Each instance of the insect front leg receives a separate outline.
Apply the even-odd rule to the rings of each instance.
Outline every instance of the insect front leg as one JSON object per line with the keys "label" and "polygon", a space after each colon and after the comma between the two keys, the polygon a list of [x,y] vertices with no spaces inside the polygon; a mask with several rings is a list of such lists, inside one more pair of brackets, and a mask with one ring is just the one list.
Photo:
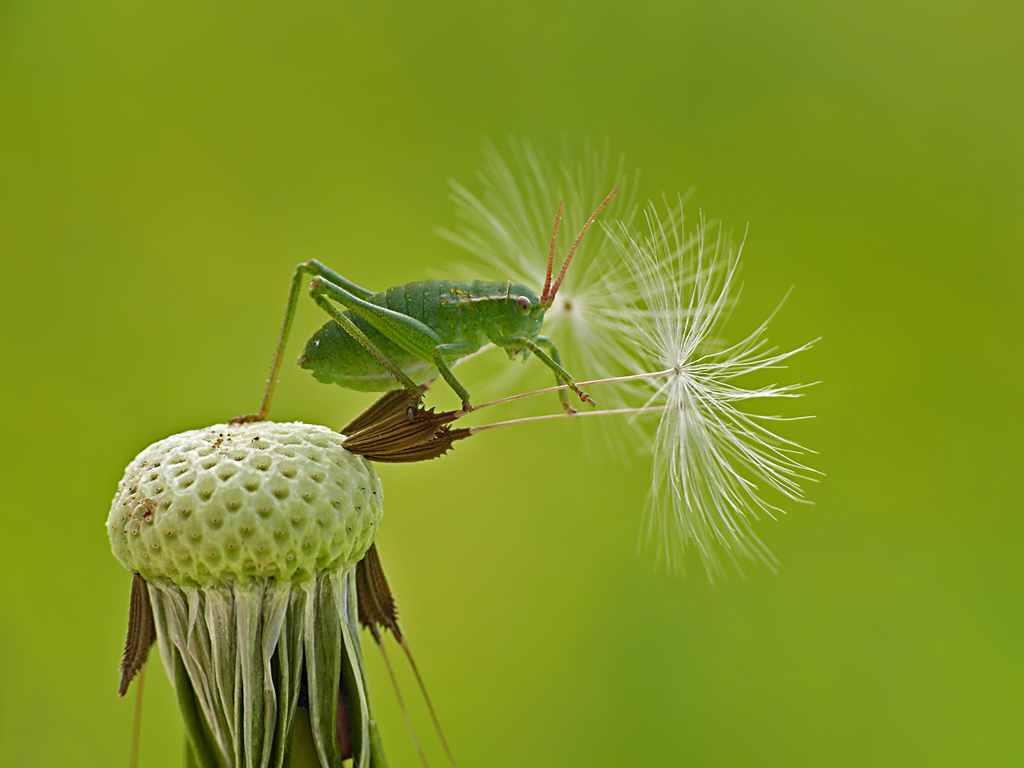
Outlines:
{"label": "insect front leg", "polygon": [[[576,385],[571,375],[562,367],[559,353],[553,341],[546,337],[538,337],[535,342],[528,339],[502,339],[498,345],[508,347],[524,347],[530,350],[533,354],[553,371],[558,384],[565,384],[579,396],[581,400],[594,406],[594,402],[590,396]],[[570,413],[576,412],[569,403],[564,389],[558,393],[563,406]],[[550,350],[550,356],[540,347],[545,347]]]}
{"label": "insect front leg", "polygon": [[[537,342],[538,346],[543,346],[548,348],[552,361],[561,369],[562,363],[557,347],[551,339],[547,337],[538,337]],[[562,405],[565,410],[570,413],[577,413],[576,409],[570,405],[568,398],[567,390],[563,389],[558,391],[559,398]],[[574,382],[570,379],[563,381],[557,372],[555,372],[556,382],[560,384],[564,383],[572,385]],[[543,361],[543,357],[539,358]],[[581,399],[584,399],[581,394]]]}

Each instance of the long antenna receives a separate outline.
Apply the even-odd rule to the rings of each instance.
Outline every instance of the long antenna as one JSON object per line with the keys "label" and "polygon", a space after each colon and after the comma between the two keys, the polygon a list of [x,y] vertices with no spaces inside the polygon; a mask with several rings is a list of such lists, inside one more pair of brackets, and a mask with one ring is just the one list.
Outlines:
{"label": "long antenna", "polygon": [[617,192],[617,189],[613,189],[610,193],[594,212],[584,225],[572,246],[562,266],[559,274],[548,299],[548,304],[552,301],[557,293],[566,272],[568,266],[584,234],[599,214]]}
{"label": "long antenna", "polygon": [[549,254],[549,258],[545,283],[542,293],[541,304],[545,303],[549,288],[550,288],[553,268],[553,261],[556,244],[557,236],[561,219],[564,201],[560,201],[558,210],[555,221]]}

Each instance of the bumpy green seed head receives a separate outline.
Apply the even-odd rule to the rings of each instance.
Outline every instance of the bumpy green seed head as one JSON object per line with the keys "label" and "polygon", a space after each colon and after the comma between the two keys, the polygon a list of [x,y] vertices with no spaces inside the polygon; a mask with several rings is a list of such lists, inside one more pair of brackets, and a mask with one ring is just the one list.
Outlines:
{"label": "bumpy green seed head", "polygon": [[128,570],[140,573],[148,582],[166,580],[179,585],[199,585],[228,580],[247,581],[255,578],[304,579],[319,571],[345,567],[360,560],[375,536],[382,514],[382,488],[371,464],[341,447],[344,437],[324,427],[304,424],[262,422],[244,425],[220,425],[175,435],[147,447],[128,467],[115,496],[107,525],[113,553]]}

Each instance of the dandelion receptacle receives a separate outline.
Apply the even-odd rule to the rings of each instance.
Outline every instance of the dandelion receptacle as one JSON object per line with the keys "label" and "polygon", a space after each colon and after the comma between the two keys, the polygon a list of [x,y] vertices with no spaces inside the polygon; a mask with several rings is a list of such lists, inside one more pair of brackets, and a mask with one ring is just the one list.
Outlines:
{"label": "dandelion receptacle", "polygon": [[221,425],[175,435],[149,446],[129,466],[115,496],[107,525],[113,553],[134,576],[131,626],[123,670],[122,694],[146,655],[146,616],[151,616],[161,656],[176,691],[185,727],[189,765],[211,768],[288,765],[289,756],[304,745],[317,759],[307,765],[335,766],[352,757],[356,768],[381,768],[385,763],[370,705],[360,649],[356,594],[356,566],[371,546],[383,513],[382,488],[372,464],[342,448],[343,436],[322,426],[265,422],[251,425]]}

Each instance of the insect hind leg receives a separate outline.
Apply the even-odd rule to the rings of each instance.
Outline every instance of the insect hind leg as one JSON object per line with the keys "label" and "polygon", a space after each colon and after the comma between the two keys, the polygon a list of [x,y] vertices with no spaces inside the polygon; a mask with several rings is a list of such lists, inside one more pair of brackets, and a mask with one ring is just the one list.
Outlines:
{"label": "insect hind leg", "polygon": [[[327,290],[326,286],[331,285],[321,278],[316,278],[310,288],[310,294],[314,301],[344,330],[357,341],[409,391],[418,400],[422,399],[423,393],[419,386],[404,372],[390,360],[356,324],[352,319],[336,308],[324,294]],[[334,292],[345,290],[335,286],[331,286]]]}
{"label": "insect hind leg", "polygon": [[283,358],[283,354],[289,337],[302,285],[308,274],[336,282],[355,295],[364,298],[372,296],[372,292],[346,280],[315,259],[297,265],[293,275],[284,319],[263,400],[258,413],[234,418],[228,422],[232,424],[243,424],[265,420],[268,414],[271,400],[275,389]]}

